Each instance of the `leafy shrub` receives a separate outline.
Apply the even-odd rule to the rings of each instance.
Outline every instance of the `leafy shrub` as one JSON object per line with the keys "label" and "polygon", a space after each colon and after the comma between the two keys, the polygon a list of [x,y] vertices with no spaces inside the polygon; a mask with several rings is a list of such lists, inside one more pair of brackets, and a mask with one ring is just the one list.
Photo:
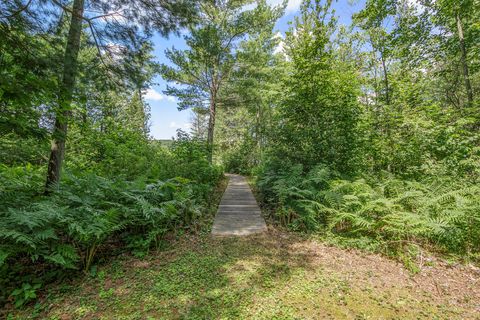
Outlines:
{"label": "leafy shrub", "polygon": [[196,142],[186,140],[177,143],[172,150],[154,149],[168,157],[159,164],[161,175],[154,179],[152,170],[145,176],[136,175],[136,179],[128,180],[123,172],[114,178],[76,169],[67,171],[54,193],[46,197],[41,192],[43,185],[42,172],[36,166],[14,167],[0,166],[1,196],[0,225],[0,303],[5,302],[7,295],[22,304],[28,302],[33,295],[17,286],[25,282],[26,277],[18,275],[33,272],[25,267],[33,263],[37,266],[36,270],[65,269],[82,269],[87,272],[94,262],[96,255],[106,243],[111,243],[119,247],[123,245],[137,254],[143,254],[153,247],[158,248],[166,233],[172,231],[178,232],[196,226],[196,221],[201,217],[210,195],[221,176],[221,169],[210,165]]}
{"label": "leafy shrub", "polygon": [[34,262],[41,258],[46,261],[67,268],[72,268],[78,258],[72,246],[62,242],[63,220],[65,216],[64,209],[48,202],[41,202],[23,209],[10,209],[2,217],[0,224],[0,239],[2,239],[0,247],[1,264],[5,263],[11,258],[24,256],[29,257]]}
{"label": "leafy shrub", "polygon": [[176,140],[175,140],[170,148],[171,158],[165,170],[166,173],[174,173],[166,178],[171,178],[177,176],[187,178],[200,184],[204,184],[212,186],[216,184],[223,172],[222,168],[209,163],[207,159],[207,149],[204,141],[189,137],[181,132],[179,132]]}
{"label": "leafy shrub", "polygon": [[249,136],[245,136],[241,144],[225,149],[227,150],[218,150],[222,153],[221,158],[227,172],[248,175],[250,174],[252,169],[258,161],[258,155],[259,151],[255,141]]}
{"label": "leafy shrub", "polygon": [[141,239],[137,237],[129,238],[134,240],[129,245],[131,248],[148,250],[153,245],[158,248],[161,237],[170,230],[176,230],[190,225],[201,215],[202,209],[202,205],[194,191],[193,185],[189,180],[182,178],[174,178],[164,181],[159,181],[156,183],[147,185],[144,191],[128,195],[127,196],[134,200],[135,209],[131,213],[131,225],[135,232],[143,235]]}
{"label": "leafy shrub", "polygon": [[29,283],[24,283],[21,287],[14,290],[11,295],[14,299],[14,303],[15,307],[19,308],[20,307],[32,300],[33,300],[37,297],[36,292],[41,286],[41,284],[39,283],[32,285]]}
{"label": "leafy shrub", "polygon": [[325,166],[316,167],[306,174],[302,172],[301,167],[294,166],[288,171],[267,171],[258,181],[259,188],[271,204],[276,207],[275,216],[284,224],[295,230],[311,231],[322,230],[349,237],[360,238],[369,237],[389,244],[430,243],[448,251],[459,253],[478,253],[480,244],[480,190],[477,185],[467,186],[446,181],[420,182],[399,180],[390,176],[383,180],[369,181],[365,179],[342,180]]}
{"label": "leafy shrub", "polygon": [[[0,133],[1,137],[0,142],[0,163],[13,167],[18,165],[32,163],[37,165],[45,163],[49,148],[49,143],[47,139],[47,131],[43,128],[39,128],[35,120],[28,124],[29,128],[21,128],[21,121],[15,125],[17,129],[20,129],[21,133],[19,132],[15,133],[11,131],[3,131],[2,125],[4,125],[2,117],[5,110],[4,108],[0,117]],[[22,131],[26,129],[28,133]],[[25,136],[21,135],[23,134],[28,134]],[[16,112],[11,113],[15,114]]]}
{"label": "leafy shrub", "polygon": [[133,180],[141,176],[156,179],[163,178],[164,168],[170,160],[167,150],[147,140],[145,136],[137,132],[118,127],[114,130],[104,133],[99,131],[94,128],[84,128],[81,130],[72,130],[71,135],[72,142],[68,145],[70,149],[66,152],[73,155],[66,159],[68,168],[77,172],[94,172],[99,175],[113,177],[122,177],[128,180]]}
{"label": "leafy shrub", "polygon": [[0,163],[0,212],[6,211],[7,209],[22,206],[38,195],[42,191],[44,180],[43,172],[36,166],[27,163],[25,166],[7,166]]}

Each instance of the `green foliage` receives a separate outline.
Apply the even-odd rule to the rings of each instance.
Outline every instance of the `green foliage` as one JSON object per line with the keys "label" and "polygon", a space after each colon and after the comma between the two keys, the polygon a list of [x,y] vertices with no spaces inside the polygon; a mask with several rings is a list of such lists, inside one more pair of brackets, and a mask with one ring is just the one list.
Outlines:
{"label": "green foliage", "polygon": [[319,2],[305,2],[302,6],[301,15],[295,19],[295,23],[287,33],[285,43],[288,56],[291,60],[289,74],[282,85],[285,93],[280,102],[273,118],[274,126],[268,134],[269,142],[268,153],[275,157],[286,159],[294,163],[302,164],[307,170],[320,163],[327,164],[336,170],[348,173],[356,171],[359,147],[358,130],[360,107],[358,102],[359,84],[353,66],[336,55],[336,48],[329,42],[335,33],[336,21],[330,8],[330,2],[324,5]]}
{"label": "green foliage", "polygon": [[250,174],[251,168],[256,164],[257,160],[257,155],[254,141],[249,141],[248,136],[247,136],[242,144],[235,148],[231,148],[227,151],[222,154],[222,161],[224,165],[226,172],[241,174]]}
{"label": "green foliage", "polygon": [[29,200],[41,192],[41,188],[38,187],[43,181],[43,174],[41,169],[28,163],[24,166],[7,166],[0,163],[0,204],[2,207],[1,211],[24,204]]}
{"label": "green foliage", "polygon": [[[166,235],[198,230],[223,170],[258,175],[257,184],[263,201],[273,209],[273,217],[292,230],[320,233],[365,248],[392,251],[413,270],[412,258],[427,245],[446,252],[479,257],[480,240],[480,119],[478,91],[480,87],[478,6],[471,0],[408,1],[400,0],[367,0],[364,9],[354,14],[351,26],[339,26],[331,0],[304,1],[286,35],[274,31],[275,21],[282,14],[283,6],[270,7],[265,0],[204,2],[172,1],[154,3],[114,1],[85,1],[89,24],[83,25],[70,11],[55,3],[28,1],[0,2],[0,48],[0,304],[10,297],[20,306],[35,298],[39,278],[48,282],[65,275],[65,268],[91,272],[101,256],[127,249],[139,257],[163,245]],[[180,109],[192,108],[195,113],[193,138],[182,131],[168,147],[152,141],[148,135],[149,104],[143,98],[158,71],[172,84],[165,92],[178,98]],[[153,46],[148,39],[155,27],[163,36],[180,26],[188,26],[189,33],[184,36],[188,49],[166,51],[171,64],[159,66],[153,59]],[[44,195],[46,166],[64,171],[49,170],[48,195]],[[49,137],[53,138],[52,161],[48,161]],[[124,6],[123,20],[111,13]],[[222,167],[211,164],[213,149]],[[103,300],[112,296],[109,290],[100,293]],[[93,18],[91,8],[101,15]]]}
{"label": "green foliage", "polygon": [[[232,103],[229,97],[224,95],[225,87],[234,80],[232,75],[239,69],[236,59],[236,50],[242,40],[254,36],[268,26],[272,29],[274,23],[282,14],[283,9],[279,6],[273,8],[269,6],[265,0],[256,1],[254,6],[248,7],[254,2],[246,0],[232,1],[205,2],[201,7],[199,14],[201,18],[199,24],[190,27],[189,34],[185,35],[184,39],[188,47],[185,51],[174,48],[166,50],[166,55],[172,64],[161,64],[160,72],[165,79],[174,85],[168,85],[164,93],[179,98],[178,106],[179,110],[193,109],[196,117],[200,119],[208,113],[208,125],[206,135],[210,162],[212,161],[214,148],[213,144],[217,109]],[[194,127],[196,137],[204,135],[203,129],[204,125],[197,123]]]}
{"label": "green foliage", "polygon": [[[163,237],[170,232],[178,233],[190,230],[196,230],[204,215],[213,190],[221,176],[221,170],[208,163],[204,144],[185,137],[177,139],[169,149],[149,143],[133,133],[123,143],[143,142],[134,149],[124,148],[119,140],[114,156],[107,153],[101,158],[90,159],[88,166],[76,163],[80,160],[66,162],[74,168],[67,171],[62,182],[52,195],[46,196],[41,193],[43,184],[42,170],[35,166],[0,167],[1,194],[0,207],[0,272],[2,280],[1,302],[12,293],[16,285],[22,278],[18,274],[28,272],[26,266],[32,263],[37,266],[37,272],[45,270],[82,269],[88,273],[100,252],[104,255],[106,246],[126,247],[137,255],[142,255],[161,245]],[[118,164],[113,157],[128,156],[133,153],[143,164],[140,168],[135,162]],[[110,136],[105,140],[97,140],[101,143],[109,143]],[[141,175],[140,169],[152,167]],[[95,171],[104,174],[104,177],[89,171]],[[143,148],[143,152],[137,154],[138,148]],[[39,274],[35,279],[44,279]],[[14,292],[20,296],[24,293]]]}
{"label": "green foliage", "polygon": [[[479,26],[472,20],[479,14],[472,1],[450,1],[424,2],[416,5],[403,1],[368,0],[363,9],[354,14],[352,26],[341,26],[337,22],[331,1],[322,1],[304,1],[288,33],[274,36],[266,30],[242,43],[237,53],[238,68],[221,94],[229,107],[219,113],[218,148],[221,160],[228,170],[256,175],[261,198],[272,210],[273,215],[279,223],[295,230],[321,233],[363,247],[396,252],[406,263],[426,245],[450,253],[474,257],[479,251],[478,219],[480,151],[478,95],[478,44],[473,42]],[[276,55],[272,49],[273,38],[283,42]]]}
{"label": "green foliage", "polygon": [[[159,68],[153,60],[153,46],[149,39],[155,29],[164,36],[196,20],[197,2],[190,0],[147,4],[142,1],[130,1],[127,6],[119,1],[83,1],[75,1],[70,9],[59,2],[49,3],[30,1],[0,2],[0,134],[0,305],[4,304],[9,296],[20,306],[35,298],[38,282],[55,280],[67,274],[66,269],[81,269],[88,271],[108,245],[122,251],[124,246],[135,250],[129,239],[138,239],[146,251],[158,243],[166,233],[191,228],[203,213],[213,190],[221,176],[221,170],[207,163],[205,152],[194,152],[188,156],[175,149],[166,149],[149,140],[149,106],[143,97]],[[195,150],[194,142],[185,138],[182,148]],[[45,194],[45,168],[51,168],[47,184],[49,195]],[[121,19],[113,15],[122,6]],[[52,157],[47,158],[50,144]]]}
{"label": "green foliage", "polygon": [[2,217],[0,228],[0,237],[2,241],[0,248],[4,255],[8,257],[10,261],[14,261],[16,256],[26,255],[34,262],[41,258],[53,264],[60,265],[67,268],[72,267],[74,263],[78,258],[73,248],[69,245],[62,243],[59,232],[62,226],[63,212],[63,208],[59,207],[47,202],[37,203],[29,207],[21,209],[16,209],[10,208]]}
{"label": "green foliage", "polygon": [[14,299],[14,305],[18,308],[24,305],[30,301],[35,299],[37,297],[36,292],[41,286],[39,283],[32,285],[29,283],[24,283],[21,287],[14,290],[11,295]]}
{"label": "green foliage", "polygon": [[154,184],[147,185],[144,191],[133,196],[134,203],[136,208],[135,212],[131,218],[133,227],[137,234],[140,229],[143,236],[142,242],[137,238],[133,238],[129,245],[131,248],[135,248],[138,252],[142,249],[146,251],[153,245],[158,248],[165,233],[171,230],[177,231],[194,225],[202,215],[203,203],[198,200],[201,195],[196,194],[193,185],[189,180],[181,178],[174,178],[164,181],[160,181]]}
{"label": "green foliage", "polygon": [[240,43],[236,53],[237,67],[231,75],[232,79],[226,85],[221,94],[221,99],[226,106],[218,112],[216,135],[216,153],[228,172],[249,174],[254,166],[258,164],[263,154],[268,147],[267,140],[271,130],[274,126],[273,119],[275,107],[282,98],[284,89],[282,85],[287,73],[288,64],[283,61],[284,57],[281,53],[275,53],[282,40],[274,31],[274,23],[270,22],[262,27],[259,31]]}
{"label": "green foliage", "polygon": [[278,206],[275,214],[280,221],[295,230],[314,231],[319,229],[349,238],[361,238],[368,237],[391,246],[415,243],[427,243],[434,244],[447,251],[455,253],[477,253],[480,245],[480,235],[478,231],[480,226],[480,188],[474,185],[467,186],[444,179],[420,182],[400,180],[390,176],[381,180],[362,179],[344,180],[324,166],[316,167],[304,175],[301,167],[297,166],[287,172],[275,170],[264,172],[258,181],[259,188],[270,203]]}
{"label": "green foliage", "polygon": [[188,135],[180,131],[177,137],[171,146],[171,158],[167,166],[171,166],[165,172],[175,172],[177,176],[185,177],[198,182],[201,184],[206,184],[212,187],[214,183],[218,181],[223,172],[219,166],[211,165],[207,159],[208,151],[204,141],[196,138],[192,138]]}

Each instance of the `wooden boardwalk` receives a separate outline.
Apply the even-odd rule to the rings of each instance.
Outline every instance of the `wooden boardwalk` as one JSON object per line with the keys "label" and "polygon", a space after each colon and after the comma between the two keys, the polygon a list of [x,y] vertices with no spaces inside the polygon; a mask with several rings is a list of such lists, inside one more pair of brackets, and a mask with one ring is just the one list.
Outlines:
{"label": "wooden boardwalk", "polygon": [[229,175],[229,182],[221,201],[217,212],[212,230],[212,235],[219,236],[242,236],[262,232],[267,230],[265,221],[261,215],[260,209],[245,178],[239,175]]}

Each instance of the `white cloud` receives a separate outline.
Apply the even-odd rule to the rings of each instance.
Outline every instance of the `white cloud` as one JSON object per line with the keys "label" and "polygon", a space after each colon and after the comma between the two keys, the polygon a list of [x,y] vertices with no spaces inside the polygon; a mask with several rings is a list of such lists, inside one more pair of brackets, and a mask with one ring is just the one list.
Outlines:
{"label": "white cloud", "polygon": [[156,101],[160,101],[165,99],[170,102],[176,102],[175,97],[171,96],[167,96],[160,93],[154,89],[150,88],[146,90],[144,97],[147,100]]}
{"label": "white cloud", "polygon": [[286,11],[287,13],[291,12],[295,12],[298,11],[302,2],[302,0],[289,0],[287,6]]}
{"label": "white cloud", "polygon": [[169,125],[169,128],[179,129],[186,130],[190,130],[192,126],[190,123],[186,122],[182,123],[178,123],[175,121],[171,121]]}
{"label": "white cloud", "polygon": [[[288,0],[288,3],[286,9],[286,13],[292,13],[298,11],[302,2],[302,0]],[[270,5],[275,5],[273,6],[280,5],[283,3],[283,0],[267,0],[267,3]]]}
{"label": "white cloud", "polygon": [[164,99],[164,96],[160,93],[153,89],[149,88],[146,92],[146,93],[144,97],[147,100],[159,101]]}

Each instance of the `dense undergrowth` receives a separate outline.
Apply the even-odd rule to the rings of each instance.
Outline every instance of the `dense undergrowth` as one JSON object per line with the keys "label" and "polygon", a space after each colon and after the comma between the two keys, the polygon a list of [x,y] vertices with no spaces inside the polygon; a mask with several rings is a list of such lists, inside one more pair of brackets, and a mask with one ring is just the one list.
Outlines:
{"label": "dense undergrowth", "polygon": [[[288,28],[277,22],[289,5],[270,7],[266,1],[174,1],[72,0],[72,8],[60,1],[0,1],[0,49],[0,305],[25,306],[49,282],[61,282],[68,276],[96,272],[96,265],[110,256],[126,251],[140,257],[161,246],[168,236],[203,229],[211,208],[214,191],[222,177],[220,162],[227,171],[254,175],[260,196],[278,223],[296,231],[311,233],[333,242],[383,252],[401,259],[415,270],[413,261],[426,249],[479,263],[480,251],[480,111],[479,6],[472,0],[452,1],[365,0],[346,11],[345,1],[302,1]],[[175,102],[179,110],[192,109],[191,133],[180,133],[169,148],[150,138],[150,100]],[[154,59],[158,43],[149,41],[155,31],[164,36],[176,31],[184,36],[185,47],[167,50],[164,57],[172,63],[160,64]],[[169,83],[162,95],[153,84],[159,74]]]}
{"label": "dense undergrowth", "polygon": [[[48,195],[43,195],[45,167],[28,163],[0,167],[0,289],[0,303],[4,305],[9,300],[17,306],[23,305],[36,297],[36,293],[45,283],[63,278],[77,269],[89,273],[98,261],[97,256],[105,257],[112,253],[128,251],[138,256],[144,256],[151,249],[159,249],[166,234],[173,232],[177,234],[191,230],[198,230],[209,213],[209,205],[212,193],[221,177],[221,168],[210,165],[206,159],[204,144],[181,136],[169,149],[153,143],[142,142],[133,135],[128,142],[119,145],[107,139],[99,140],[105,145],[115,146],[110,154],[104,154],[102,160],[80,165],[70,162],[62,180],[53,193]],[[130,160],[122,164],[112,163],[126,160]]]}
{"label": "dense undergrowth", "polygon": [[[250,45],[243,48],[242,55],[258,57],[254,63],[257,68],[245,68],[228,93],[247,97],[239,111],[225,108],[220,121],[219,152],[227,170],[254,175],[261,200],[267,205],[275,221],[293,230],[314,233],[329,241],[379,251],[402,259],[416,261],[426,249],[478,262],[480,251],[480,141],[478,44],[461,38],[461,33],[468,29],[473,38],[478,38],[478,29],[470,18],[479,16],[471,1],[423,2],[417,6],[403,1],[384,1],[368,0],[352,17],[351,26],[340,25],[337,6],[332,1],[304,1],[290,28],[282,38],[283,60],[269,53],[269,41],[264,38],[252,39]],[[243,77],[257,80],[244,83]],[[440,37],[436,30],[444,30]],[[471,74],[464,72],[470,67]]]}
{"label": "dense undergrowth", "polygon": [[430,248],[435,251],[464,257],[478,262],[480,243],[480,187],[476,184],[445,177],[425,178],[421,181],[402,179],[386,173],[382,175],[346,178],[324,165],[319,165],[304,173],[302,165],[296,165],[280,170],[267,170],[260,173],[257,184],[263,200],[272,210],[274,219],[293,230],[319,233],[335,241],[339,241],[343,244],[386,253],[405,258],[416,258],[422,248]]}

